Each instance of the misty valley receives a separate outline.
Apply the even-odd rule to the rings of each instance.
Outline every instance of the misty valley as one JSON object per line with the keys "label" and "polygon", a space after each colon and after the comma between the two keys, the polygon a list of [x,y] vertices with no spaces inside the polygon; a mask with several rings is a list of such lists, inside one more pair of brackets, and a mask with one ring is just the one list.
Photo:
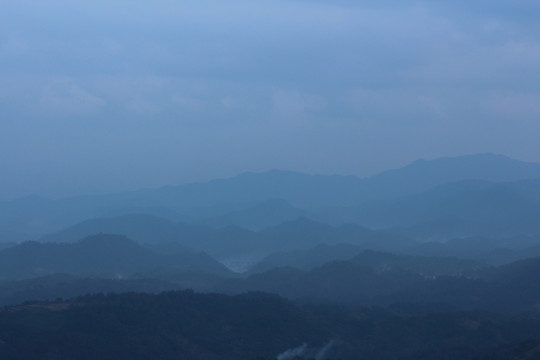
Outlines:
{"label": "misty valley", "polygon": [[145,1],[123,0],[0,0],[0,360],[540,360],[540,0],[257,0]]}
{"label": "misty valley", "polygon": [[498,155],[482,154],[414,162],[407,166],[368,177],[312,175],[281,171],[242,174],[227,179],[104,195],[87,195],[53,200],[35,196],[0,202],[0,343],[0,359],[319,359],[432,359],[519,360],[540,358],[540,164],[522,162]]}

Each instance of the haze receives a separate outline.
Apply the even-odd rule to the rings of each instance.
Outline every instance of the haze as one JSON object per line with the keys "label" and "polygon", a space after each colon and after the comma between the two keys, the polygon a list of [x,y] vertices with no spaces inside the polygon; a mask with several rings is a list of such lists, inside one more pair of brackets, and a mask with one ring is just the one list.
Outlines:
{"label": "haze", "polygon": [[83,193],[100,193],[198,181],[250,171],[262,171],[275,168],[311,173],[369,175],[419,159],[487,152],[499,153],[525,161],[540,162],[540,24],[540,6],[537,1],[292,1],[107,1],[77,2],[56,0],[42,1],[0,1],[0,199],[11,199],[29,194],[59,197]]}

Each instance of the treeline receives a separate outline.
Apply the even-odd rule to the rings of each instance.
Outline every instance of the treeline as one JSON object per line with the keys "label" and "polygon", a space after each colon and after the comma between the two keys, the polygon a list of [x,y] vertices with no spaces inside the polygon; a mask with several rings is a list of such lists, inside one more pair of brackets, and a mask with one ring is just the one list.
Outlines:
{"label": "treeline", "polygon": [[540,335],[540,320],[536,315],[506,316],[483,312],[451,312],[438,309],[407,305],[384,308],[344,308],[320,305],[299,305],[273,295],[252,293],[236,296],[198,294],[191,291],[161,293],[157,295],[130,293],[119,295],[90,295],[67,301],[32,303],[8,307],[0,312],[0,358],[16,360],[37,359],[179,359],[272,359],[288,353],[301,358],[350,359],[368,358],[379,359],[449,359],[507,359],[500,356],[525,356],[538,350]]}

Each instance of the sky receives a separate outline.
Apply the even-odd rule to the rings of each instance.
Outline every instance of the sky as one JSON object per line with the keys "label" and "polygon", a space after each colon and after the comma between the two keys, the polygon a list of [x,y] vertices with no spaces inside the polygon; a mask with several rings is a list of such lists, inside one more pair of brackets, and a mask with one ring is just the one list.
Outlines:
{"label": "sky", "polygon": [[423,158],[491,152],[540,163],[540,2],[533,0],[421,1],[355,0],[242,1],[102,0],[85,1],[61,0],[0,0],[0,201],[33,194],[51,197],[112,192],[228,177],[242,172],[280,169],[325,174],[350,174],[364,177]]}

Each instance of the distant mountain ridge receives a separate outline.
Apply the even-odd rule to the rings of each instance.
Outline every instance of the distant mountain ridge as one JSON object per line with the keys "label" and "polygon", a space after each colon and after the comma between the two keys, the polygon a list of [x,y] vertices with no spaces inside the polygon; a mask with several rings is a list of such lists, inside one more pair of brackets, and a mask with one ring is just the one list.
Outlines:
{"label": "distant mountain ridge", "polygon": [[540,178],[540,164],[530,163],[512,159],[505,156],[488,153],[426,160],[418,160],[402,168],[385,171],[371,177],[363,178],[339,175],[308,175],[295,172],[274,170],[261,173],[244,173],[229,179],[220,179],[209,182],[165,187],[154,191],[162,198],[191,201],[201,204],[209,204],[213,202],[232,203],[246,201],[259,201],[275,198],[283,199],[298,207],[307,208],[345,205],[363,201],[403,196],[430,189],[436,186],[463,180],[477,180],[493,182],[508,182],[526,179]]}
{"label": "distant mountain ridge", "polygon": [[401,233],[416,238],[445,240],[455,237],[473,236],[506,237],[521,235],[540,235],[540,179],[498,183],[476,180],[469,180],[440,185],[426,191],[403,197],[349,208],[341,216],[349,221],[361,223],[373,228],[384,228],[399,227],[404,229]]}
{"label": "distant mountain ridge", "polygon": [[487,153],[454,157],[445,157],[432,160],[420,159],[400,169],[386,171],[366,179],[373,191],[379,191],[383,189],[387,192],[387,197],[402,196],[424,191],[440,185],[466,180],[475,180],[493,182],[511,182],[526,179],[540,178],[540,164],[520,161],[501,155]]}
{"label": "distant mountain ridge", "polygon": [[284,222],[278,225],[255,232],[232,226],[217,229],[170,221],[143,214],[133,214],[112,218],[104,218],[92,219],[41,238],[42,243],[74,243],[87,236],[99,233],[108,233],[121,234],[135,240],[152,249],[174,249],[178,251],[203,251],[222,261],[245,258],[256,259],[277,251],[301,249],[307,249],[318,244],[331,244],[346,243],[353,244],[361,248],[384,249],[411,246],[410,240],[402,236],[376,232],[355,224],[348,224],[336,227],[304,218]]}
{"label": "distant mountain ridge", "polygon": [[224,227],[233,225],[250,230],[259,230],[278,225],[284,222],[294,220],[301,218],[315,216],[306,211],[293,206],[285,200],[281,199],[270,199],[245,209],[237,210],[221,215],[204,219],[201,223],[204,225],[214,227]]}
{"label": "distant mountain ridge", "polygon": [[[34,197],[0,203],[0,242],[12,242],[36,239],[44,235],[91,218],[119,216],[132,213],[142,213],[172,220],[181,220],[192,223],[214,223],[219,226],[233,224],[255,228],[275,225],[278,220],[293,220],[296,215],[308,216],[312,213],[375,201],[388,200],[411,195],[453,182],[466,180],[485,181],[495,183],[540,178],[540,164],[529,163],[511,159],[501,155],[481,154],[414,162],[400,169],[386,171],[372,177],[362,179],[354,176],[328,175],[312,175],[276,170],[263,173],[245,173],[229,179],[219,179],[204,183],[197,183],[98,196],[82,196],[55,201]],[[289,211],[289,216],[281,219],[274,214],[275,220],[266,222],[260,217],[254,216],[257,209],[264,209],[264,204],[273,199],[281,199],[290,205],[280,205],[283,212]],[[326,220],[322,217],[314,217],[321,222]]]}

